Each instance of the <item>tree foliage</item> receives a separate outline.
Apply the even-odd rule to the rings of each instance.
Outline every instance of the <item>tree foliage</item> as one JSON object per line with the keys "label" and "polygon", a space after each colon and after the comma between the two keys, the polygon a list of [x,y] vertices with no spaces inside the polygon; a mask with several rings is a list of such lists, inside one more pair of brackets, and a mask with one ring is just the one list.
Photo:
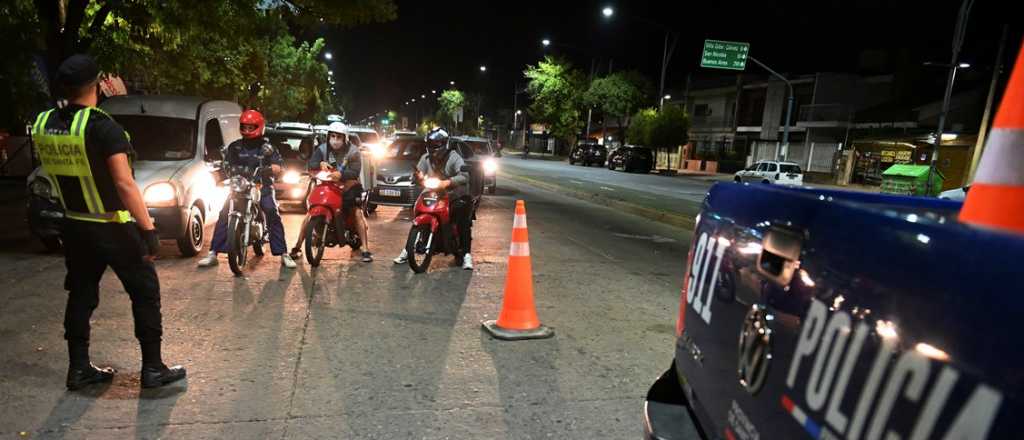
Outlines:
{"label": "tree foliage", "polygon": [[651,108],[642,109],[633,115],[631,124],[627,130],[626,135],[629,143],[662,149],[669,149],[686,143],[688,139],[689,118],[682,106],[667,103],[661,111]]}
{"label": "tree foliage", "polygon": [[457,113],[464,108],[466,101],[465,94],[459,90],[455,89],[449,89],[443,91],[438,98],[438,115],[437,119],[444,124],[446,124],[450,127],[454,126]]}
{"label": "tree foliage", "polygon": [[581,117],[582,97],[585,84],[584,75],[572,66],[568,61],[550,56],[547,56],[535,66],[528,66],[524,73],[528,81],[526,89],[532,100],[529,110],[534,119],[550,124],[550,133],[559,138],[570,140],[581,131],[583,122]]}
{"label": "tree foliage", "polygon": [[582,97],[586,106],[596,108],[606,115],[613,116],[622,119],[634,112],[649,97],[652,86],[649,80],[638,72],[634,71],[627,72],[616,72],[606,76],[592,80],[587,90]]}
{"label": "tree foliage", "polygon": [[[16,33],[26,44],[15,45],[9,58],[24,59],[40,53],[43,74],[50,78],[61,60],[74,53],[91,53],[104,71],[119,74],[132,86],[150,93],[175,93],[233,100],[263,109],[274,118],[308,118],[335,112],[326,65],[319,61],[324,42],[310,39],[296,41],[292,30],[330,25],[349,26],[394,18],[397,10],[392,0],[212,0],[201,2],[186,0],[15,0],[0,9],[4,37]],[[32,64],[24,62],[8,77],[6,63],[0,85],[9,87],[31,77]],[[20,112],[11,119],[25,119],[31,115]]]}

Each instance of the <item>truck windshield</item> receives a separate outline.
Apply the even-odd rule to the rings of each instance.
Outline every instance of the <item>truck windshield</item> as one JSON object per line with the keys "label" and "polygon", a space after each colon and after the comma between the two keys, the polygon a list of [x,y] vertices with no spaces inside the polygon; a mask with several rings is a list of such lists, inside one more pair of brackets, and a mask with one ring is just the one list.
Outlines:
{"label": "truck windshield", "polygon": [[177,161],[191,159],[195,154],[195,134],[196,121],[188,119],[141,115],[113,115],[114,119],[121,124],[129,135],[131,143],[136,153],[136,160],[143,161]]}

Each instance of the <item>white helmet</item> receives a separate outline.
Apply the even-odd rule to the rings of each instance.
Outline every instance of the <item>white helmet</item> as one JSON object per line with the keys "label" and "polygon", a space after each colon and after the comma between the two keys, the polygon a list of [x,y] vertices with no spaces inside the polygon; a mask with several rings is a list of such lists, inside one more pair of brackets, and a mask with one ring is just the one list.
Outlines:
{"label": "white helmet", "polygon": [[341,122],[333,122],[328,126],[327,131],[329,133],[333,132],[335,133],[342,134],[347,136],[347,128],[345,124]]}

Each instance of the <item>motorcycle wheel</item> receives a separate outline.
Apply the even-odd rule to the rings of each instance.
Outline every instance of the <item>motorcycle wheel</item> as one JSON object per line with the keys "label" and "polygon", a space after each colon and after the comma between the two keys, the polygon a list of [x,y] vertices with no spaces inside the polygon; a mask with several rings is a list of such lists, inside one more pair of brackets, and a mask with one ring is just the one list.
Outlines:
{"label": "motorcycle wheel", "polygon": [[425,248],[428,241],[433,247],[432,233],[429,225],[418,225],[411,228],[406,244],[407,260],[411,269],[416,273],[422,273],[426,271],[430,264],[432,257],[431,249]]}
{"label": "motorcycle wheel", "polygon": [[241,276],[246,263],[247,257],[248,245],[245,241],[243,226],[239,223],[238,218],[230,218],[228,224],[228,261],[232,272],[237,276]]}
{"label": "motorcycle wheel", "polygon": [[307,261],[311,267],[315,267],[319,266],[323,256],[326,244],[328,224],[322,215],[311,218],[306,230],[305,247],[305,253]]}

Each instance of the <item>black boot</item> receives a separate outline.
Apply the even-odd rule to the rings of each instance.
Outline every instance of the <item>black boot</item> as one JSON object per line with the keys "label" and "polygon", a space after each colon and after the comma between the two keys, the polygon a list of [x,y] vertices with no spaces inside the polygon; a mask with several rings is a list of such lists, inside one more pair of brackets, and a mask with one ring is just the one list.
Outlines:
{"label": "black boot", "polygon": [[87,364],[79,367],[70,367],[67,375],[66,384],[68,390],[77,390],[92,384],[112,381],[115,373],[114,369],[109,367],[99,368],[91,364]]}
{"label": "black boot", "polygon": [[143,366],[140,376],[142,388],[153,388],[160,387],[185,378],[186,376],[186,371],[184,367],[180,366],[167,367],[166,365],[161,364],[156,366]]}

